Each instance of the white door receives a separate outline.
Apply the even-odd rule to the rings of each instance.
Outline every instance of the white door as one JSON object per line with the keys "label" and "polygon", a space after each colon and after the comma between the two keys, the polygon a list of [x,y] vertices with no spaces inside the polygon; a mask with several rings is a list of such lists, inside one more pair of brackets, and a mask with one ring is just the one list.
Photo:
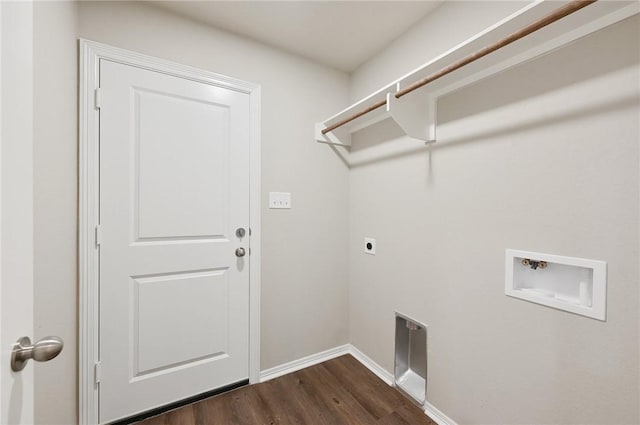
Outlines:
{"label": "white door", "polygon": [[247,379],[249,375],[249,257],[248,249],[249,199],[250,95],[233,90],[102,59],[100,63],[100,254],[99,313],[100,357],[99,410],[100,422],[108,422]]}
{"label": "white door", "polygon": [[1,339],[0,374],[0,424],[33,424],[33,363],[29,362],[22,371],[14,372],[10,366],[11,351],[17,339],[24,336],[33,337],[33,245],[32,241],[33,223],[33,189],[32,184],[33,162],[32,150],[33,140],[33,69],[32,46],[33,6],[31,2],[0,2],[0,90],[1,96],[0,119],[0,220],[0,333]]}

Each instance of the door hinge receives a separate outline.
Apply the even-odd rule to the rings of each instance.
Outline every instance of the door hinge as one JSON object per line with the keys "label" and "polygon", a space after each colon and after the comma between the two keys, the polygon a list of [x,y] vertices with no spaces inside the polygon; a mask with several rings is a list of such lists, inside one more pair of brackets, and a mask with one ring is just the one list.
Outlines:
{"label": "door hinge", "polygon": [[100,246],[102,241],[102,230],[100,225],[97,225],[95,228],[95,241],[96,247]]}
{"label": "door hinge", "polygon": [[102,92],[100,88],[96,88],[95,91],[94,99],[95,101],[95,107],[96,109],[100,109],[101,108],[102,98]]}
{"label": "door hinge", "polygon": [[96,384],[100,383],[101,379],[101,366],[100,362],[96,362],[94,366],[94,378],[95,384]]}

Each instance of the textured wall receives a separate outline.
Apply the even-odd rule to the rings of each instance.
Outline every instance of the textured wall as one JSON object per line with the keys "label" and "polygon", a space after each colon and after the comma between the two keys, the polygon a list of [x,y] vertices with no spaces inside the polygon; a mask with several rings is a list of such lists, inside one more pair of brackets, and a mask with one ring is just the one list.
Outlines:
{"label": "textured wall", "polygon": [[[61,334],[67,345],[60,358],[37,370],[36,409],[38,423],[76,423],[77,401],[77,251],[77,137],[77,36],[261,84],[262,89],[262,300],[261,369],[265,369],[343,344],[348,342],[347,296],[348,186],[347,167],[330,151],[312,141],[315,121],[343,107],[348,101],[348,76],[343,73],[140,3],[130,2],[83,2],[79,3],[37,2],[36,7],[35,34],[36,88],[37,92],[35,158],[35,264],[36,334]],[[292,210],[267,210],[268,191],[292,191],[293,205]]]}
{"label": "textured wall", "polygon": [[[34,2],[34,233],[34,335],[36,339],[49,335],[58,335],[66,342],[63,351],[56,359],[45,364],[33,363],[35,371],[35,423],[75,423],[77,392],[77,248],[77,115],[77,6],[70,2]],[[57,393],[61,398],[51,396]]]}
{"label": "textured wall", "polygon": [[[47,367],[36,367],[36,422],[68,424],[76,421],[77,250],[76,245],[77,138],[76,40],[78,36],[262,84],[263,203],[262,326],[262,370],[349,341],[390,371],[393,364],[393,313],[396,309],[429,324],[429,401],[460,423],[638,423],[639,203],[638,19],[632,19],[543,58],[494,77],[442,99],[439,105],[439,142],[430,149],[404,137],[394,125],[386,121],[358,134],[353,146],[351,171],[328,146],[313,143],[313,122],[346,106],[349,90],[355,99],[403,74],[522,6],[522,2],[473,3],[448,2],[354,73],[351,82],[341,73],[139,3],[109,2],[58,3],[38,2],[34,8],[34,156],[35,336],[61,334],[67,343],[64,353]],[[604,260],[609,263],[608,320],[601,322],[504,296],[504,248],[514,248]],[[294,209],[282,211],[266,209],[268,191],[292,191]],[[378,238],[378,255],[364,256],[360,243],[365,235]]]}
{"label": "textured wall", "polygon": [[[399,311],[428,324],[428,401],[460,424],[575,423],[612,424],[639,423],[639,295],[638,291],[639,223],[639,19],[635,17],[541,58],[485,80],[441,99],[438,110],[438,142],[430,148],[407,138],[388,120],[358,133],[352,147],[350,181],[350,335],[353,344],[389,371],[393,371],[394,311]],[[504,296],[504,260],[506,247],[602,260],[608,263],[608,321],[603,322]],[[421,54],[427,40],[441,40],[445,51],[446,28],[466,28],[493,6],[497,22],[513,4],[496,5],[448,3],[354,74],[354,95],[371,90],[400,75],[398,58]],[[377,256],[362,253],[362,239],[367,236],[377,238]],[[435,20],[447,15],[447,27]]]}

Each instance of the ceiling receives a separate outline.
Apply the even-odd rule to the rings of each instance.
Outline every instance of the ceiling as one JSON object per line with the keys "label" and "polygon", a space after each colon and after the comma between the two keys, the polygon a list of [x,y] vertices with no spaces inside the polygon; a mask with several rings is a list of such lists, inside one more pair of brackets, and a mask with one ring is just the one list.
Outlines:
{"label": "ceiling", "polygon": [[386,46],[410,27],[438,6],[443,1],[311,1],[307,0],[289,1],[179,1],[153,1],[156,6],[198,21],[287,51],[346,72],[351,72]]}

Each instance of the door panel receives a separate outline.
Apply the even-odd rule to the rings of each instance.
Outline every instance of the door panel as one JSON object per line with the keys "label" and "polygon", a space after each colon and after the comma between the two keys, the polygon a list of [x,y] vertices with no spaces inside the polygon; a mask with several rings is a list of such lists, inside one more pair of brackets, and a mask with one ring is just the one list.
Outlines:
{"label": "door panel", "polygon": [[100,248],[100,359],[102,374],[99,391],[100,422],[106,422],[125,417],[248,378],[249,284],[248,257],[237,258],[233,252],[243,244],[234,234],[237,227],[249,227],[249,95],[227,89],[101,59],[100,68],[101,105],[100,112],[100,224],[103,236]]}
{"label": "door panel", "polygon": [[[133,304],[134,366],[137,362],[134,378],[154,372],[180,366],[188,362],[203,360],[225,355],[228,351],[228,329],[227,316],[229,292],[228,275],[225,270],[213,270],[199,273],[182,273],[149,277],[133,278]],[[166,314],[166,310],[173,311],[171,315]]]}
{"label": "door panel", "polygon": [[[136,140],[136,172],[138,181],[137,194],[138,240],[164,238],[221,237],[228,226],[226,222],[228,197],[225,191],[228,185],[229,106],[206,103],[198,99],[190,99],[134,89],[135,105],[134,129]],[[198,208],[184,208],[195,204]],[[184,186],[189,186],[189,190],[184,190]]]}

